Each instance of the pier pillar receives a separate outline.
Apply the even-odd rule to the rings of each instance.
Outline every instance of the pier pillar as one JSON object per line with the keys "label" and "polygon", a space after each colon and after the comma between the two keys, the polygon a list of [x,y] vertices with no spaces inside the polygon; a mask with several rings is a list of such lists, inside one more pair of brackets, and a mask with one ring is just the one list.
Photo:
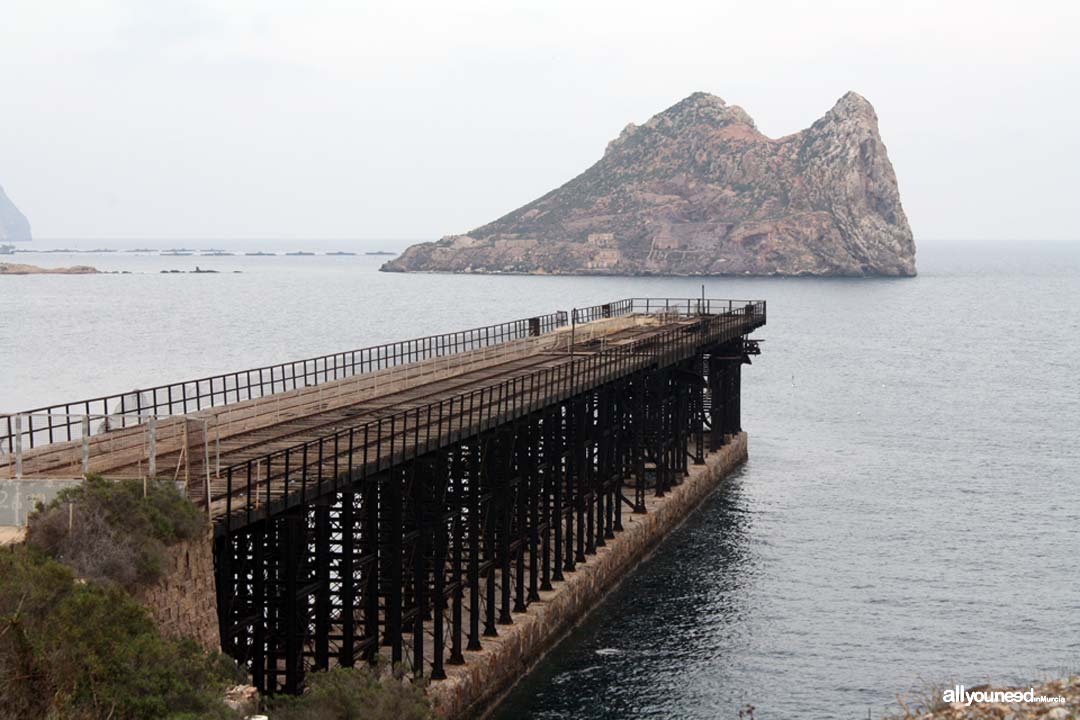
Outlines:
{"label": "pier pillar", "polygon": [[741,337],[739,340],[719,346],[710,354],[708,371],[709,389],[711,402],[710,417],[710,449],[715,451],[724,445],[730,437],[741,431],[741,366],[744,360],[742,341]]}

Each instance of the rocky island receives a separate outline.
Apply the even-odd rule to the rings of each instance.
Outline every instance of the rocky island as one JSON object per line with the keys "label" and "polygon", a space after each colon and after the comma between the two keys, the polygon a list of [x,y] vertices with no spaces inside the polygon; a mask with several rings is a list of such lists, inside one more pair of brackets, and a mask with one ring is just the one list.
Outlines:
{"label": "rocky island", "polygon": [[699,91],[640,125],[628,125],[595,165],[557,189],[495,221],[464,234],[413,246],[381,267],[385,271],[572,274],[913,276],[916,272],[913,235],[901,205],[897,181],[878,130],[877,115],[868,100],[853,92],[846,93],[825,115],[805,130],[775,140],[762,134],[745,110]]}
{"label": "rocky island", "polygon": [[0,242],[28,242],[32,239],[30,225],[27,219],[6,195],[2,187],[0,187]]}

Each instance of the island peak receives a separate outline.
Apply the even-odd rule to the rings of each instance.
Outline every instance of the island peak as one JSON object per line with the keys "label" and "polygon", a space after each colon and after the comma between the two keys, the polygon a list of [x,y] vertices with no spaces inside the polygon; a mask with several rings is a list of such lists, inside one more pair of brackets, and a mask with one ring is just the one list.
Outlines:
{"label": "island peak", "polygon": [[382,267],[388,271],[424,271],[594,274],[914,276],[915,243],[901,204],[896,178],[880,135],[874,107],[860,94],[848,91],[808,129],[774,140],[760,133],[748,112],[709,93],[695,92],[640,125],[630,124],[609,144],[600,160],[567,183],[519,209],[463,235],[449,235],[438,242],[416,244]]}

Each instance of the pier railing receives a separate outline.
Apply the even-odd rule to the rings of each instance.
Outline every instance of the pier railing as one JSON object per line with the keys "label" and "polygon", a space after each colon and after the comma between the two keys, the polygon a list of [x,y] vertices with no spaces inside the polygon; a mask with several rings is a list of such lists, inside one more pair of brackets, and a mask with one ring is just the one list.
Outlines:
{"label": "pier railing", "polygon": [[[72,441],[40,445],[29,453],[27,469],[31,476],[53,476],[78,477],[89,472],[107,473],[111,478],[155,476],[157,469],[166,470],[177,480],[182,472],[186,482],[194,465],[196,477],[206,473],[208,482],[213,464],[199,459],[206,455],[206,447],[196,447],[191,438],[212,438],[216,454],[219,443],[260,426],[271,425],[315,412],[338,409],[428,383],[432,383],[544,353],[567,354],[572,340],[585,345],[599,338],[601,348],[608,331],[593,324],[579,328],[577,332],[549,332],[359,374],[343,380],[269,395],[246,402],[220,405],[189,415],[163,415],[147,414],[73,415],[68,419],[81,427]],[[0,452],[0,480],[23,477],[25,449],[18,441],[14,453]],[[25,423],[36,421],[39,427],[59,418],[56,412],[42,415],[22,414],[15,417],[17,434]],[[158,468],[156,457],[180,451],[182,459],[171,468]]]}
{"label": "pier railing", "polygon": [[428,336],[168,384],[39,408],[0,416],[0,453],[10,454],[55,442],[67,442],[81,439],[86,418],[111,418],[113,422],[100,421],[93,430],[94,434],[139,423],[141,417],[183,415],[214,407],[236,403],[432,358],[452,355],[547,333],[569,324],[567,312],[558,312],[455,332]]}
{"label": "pier railing", "polygon": [[636,314],[708,315],[729,314],[746,310],[747,306],[755,306],[759,304],[761,313],[765,313],[765,301],[738,300],[707,298],[627,298],[622,300],[581,308],[575,308],[572,312],[572,320],[576,323],[585,323],[601,319]]}
{"label": "pier railing", "polygon": [[[356,480],[504,423],[651,365],[667,365],[690,356],[703,346],[745,335],[766,322],[765,301],[731,301],[704,301],[714,314],[685,311],[687,300],[668,304],[663,300],[641,299],[642,307],[652,308],[649,312],[702,316],[693,326],[680,325],[644,339],[573,356],[567,362],[514,376],[490,385],[376,419],[221,469],[216,481],[206,495],[215,506],[210,514],[222,521],[219,530],[243,526],[280,508],[307,502],[324,493],[336,491],[343,475],[348,471]],[[621,315],[627,315],[639,300],[620,301]]]}

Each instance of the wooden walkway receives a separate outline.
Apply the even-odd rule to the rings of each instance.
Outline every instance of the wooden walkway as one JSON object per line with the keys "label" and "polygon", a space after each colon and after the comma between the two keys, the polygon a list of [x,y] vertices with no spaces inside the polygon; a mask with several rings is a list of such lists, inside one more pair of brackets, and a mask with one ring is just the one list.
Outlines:
{"label": "wooden walkway", "polygon": [[309,502],[316,495],[335,490],[344,472],[366,475],[555,402],[571,393],[594,387],[651,364],[690,356],[702,346],[742,336],[760,324],[749,314],[631,314],[600,320],[494,346],[426,360],[177,417],[156,418],[153,429],[148,422],[94,436],[87,442],[60,442],[29,450],[22,458],[22,477],[76,477],[84,468],[111,478],[158,476],[184,482],[190,498],[206,506],[215,520],[228,516],[241,525],[291,504]]}

